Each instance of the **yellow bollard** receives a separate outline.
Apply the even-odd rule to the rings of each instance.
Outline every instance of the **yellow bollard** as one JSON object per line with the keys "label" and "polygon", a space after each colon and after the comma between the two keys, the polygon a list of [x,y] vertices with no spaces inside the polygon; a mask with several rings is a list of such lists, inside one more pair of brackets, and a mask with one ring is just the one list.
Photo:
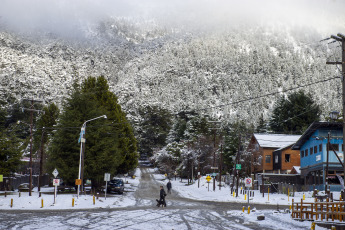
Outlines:
{"label": "yellow bollard", "polygon": [[315,222],[312,222],[311,225],[311,230],[315,230]]}
{"label": "yellow bollard", "polygon": [[243,206],[242,211],[243,212],[244,212],[245,206]]}
{"label": "yellow bollard", "polygon": [[13,198],[11,198],[11,204],[10,206],[12,209],[13,205]]}
{"label": "yellow bollard", "polygon": [[336,230],[336,227],[335,226],[331,226],[331,230]]}
{"label": "yellow bollard", "polygon": [[93,194],[93,203],[95,206],[95,196]]}
{"label": "yellow bollard", "polygon": [[44,202],[42,197],[41,202],[41,208],[45,207],[44,206]]}
{"label": "yellow bollard", "polygon": [[74,207],[75,200],[76,199],[72,198],[72,207]]}
{"label": "yellow bollard", "polygon": [[248,214],[250,214],[250,206],[248,206]]}
{"label": "yellow bollard", "polygon": [[305,200],[305,194],[303,194],[303,200]]}
{"label": "yellow bollard", "polygon": [[245,194],[244,199],[245,200],[247,200],[247,194]]}
{"label": "yellow bollard", "polygon": [[235,197],[235,192],[233,192],[233,197]]}
{"label": "yellow bollard", "polygon": [[291,204],[289,207],[289,210],[291,210]]}
{"label": "yellow bollard", "polygon": [[268,188],[268,202],[269,200],[269,186]]}

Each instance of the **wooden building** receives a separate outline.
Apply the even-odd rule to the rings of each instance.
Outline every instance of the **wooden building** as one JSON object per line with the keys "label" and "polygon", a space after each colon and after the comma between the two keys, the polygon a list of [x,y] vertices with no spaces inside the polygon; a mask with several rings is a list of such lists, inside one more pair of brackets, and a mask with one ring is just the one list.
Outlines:
{"label": "wooden building", "polygon": [[299,151],[291,150],[291,146],[300,138],[300,135],[271,134],[253,134],[249,144],[247,150],[251,152],[252,159],[252,163],[251,165],[253,174],[262,173],[287,173],[291,170],[292,166],[299,166]]}
{"label": "wooden building", "polygon": [[273,152],[273,169],[274,173],[285,174],[289,174],[291,170],[294,166],[300,166],[300,152],[296,150],[292,150],[291,148],[293,144],[289,144],[291,145],[285,146],[274,151]]}

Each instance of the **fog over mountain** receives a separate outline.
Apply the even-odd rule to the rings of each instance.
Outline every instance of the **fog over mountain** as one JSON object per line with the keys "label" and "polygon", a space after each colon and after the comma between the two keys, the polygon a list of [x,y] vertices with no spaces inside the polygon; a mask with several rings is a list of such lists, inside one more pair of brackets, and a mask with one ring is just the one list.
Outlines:
{"label": "fog over mountain", "polygon": [[[312,95],[321,106],[325,114],[332,110],[340,110],[341,88],[339,79],[331,79],[341,74],[335,66],[326,66],[326,60],[340,60],[339,43],[318,42],[332,34],[345,31],[344,1],[336,0],[320,0],[284,1],[266,0],[262,1],[246,0],[242,1],[208,0],[171,1],[167,0],[76,0],[72,1],[62,0],[57,1],[33,0],[2,0],[0,11],[0,95],[5,101],[9,98],[38,97],[48,101],[61,102],[71,88],[74,81],[80,82],[88,76],[106,75],[113,92],[117,95],[122,106],[134,119],[138,108],[147,105],[157,105],[175,112],[193,110],[219,117],[225,120],[242,119],[256,121],[261,114],[268,118],[274,103],[279,95],[290,93],[289,89],[301,87]],[[271,96],[260,97],[274,92],[282,92]],[[246,100],[257,96],[260,99]],[[316,83],[326,79],[330,79],[322,83]]]}

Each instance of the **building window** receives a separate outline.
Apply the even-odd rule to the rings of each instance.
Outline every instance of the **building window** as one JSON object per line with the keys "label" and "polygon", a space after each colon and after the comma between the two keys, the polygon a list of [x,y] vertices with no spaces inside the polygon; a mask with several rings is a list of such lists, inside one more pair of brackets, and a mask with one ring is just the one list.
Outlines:
{"label": "building window", "polygon": [[327,149],[329,149],[329,151],[334,151],[332,150],[337,151],[339,151],[339,144],[331,144],[331,147]]}
{"label": "building window", "polygon": [[304,151],[301,151],[301,158],[305,157],[304,156]]}
{"label": "building window", "polygon": [[275,158],[275,163],[279,163],[278,162],[279,158],[278,160],[278,155],[276,155]]}
{"label": "building window", "polygon": [[271,163],[271,156],[270,155],[266,155],[265,158],[265,163]]}
{"label": "building window", "polygon": [[290,162],[290,154],[285,154],[285,162]]}
{"label": "building window", "polygon": [[322,152],[322,144],[320,144],[319,147],[319,152]]}
{"label": "building window", "polygon": [[305,155],[307,158],[308,154],[308,149],[306,149],[305,151]]}
{"label": "building window", "polygon": [[313,153],[313,147],[311,147],[310,150],[310,155],[314,154]]}
{"label": "building window", "polygon": [[317,146],[314,146],[314,153],[317,153]]}

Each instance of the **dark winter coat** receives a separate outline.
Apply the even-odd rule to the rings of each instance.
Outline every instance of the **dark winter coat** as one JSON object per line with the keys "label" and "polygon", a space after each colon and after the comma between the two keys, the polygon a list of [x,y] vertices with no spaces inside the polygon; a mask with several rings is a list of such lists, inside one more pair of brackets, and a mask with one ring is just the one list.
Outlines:
{"label": "dark winter coat", "polygon": [[167,184],[167,188],[169,191],[172,187],[171,182],[168,182]]}
{"label": "dark winter coat", "polygon": [[165,199],[166,193],[164,189],[162,188],[160,191],[160,199]]}

